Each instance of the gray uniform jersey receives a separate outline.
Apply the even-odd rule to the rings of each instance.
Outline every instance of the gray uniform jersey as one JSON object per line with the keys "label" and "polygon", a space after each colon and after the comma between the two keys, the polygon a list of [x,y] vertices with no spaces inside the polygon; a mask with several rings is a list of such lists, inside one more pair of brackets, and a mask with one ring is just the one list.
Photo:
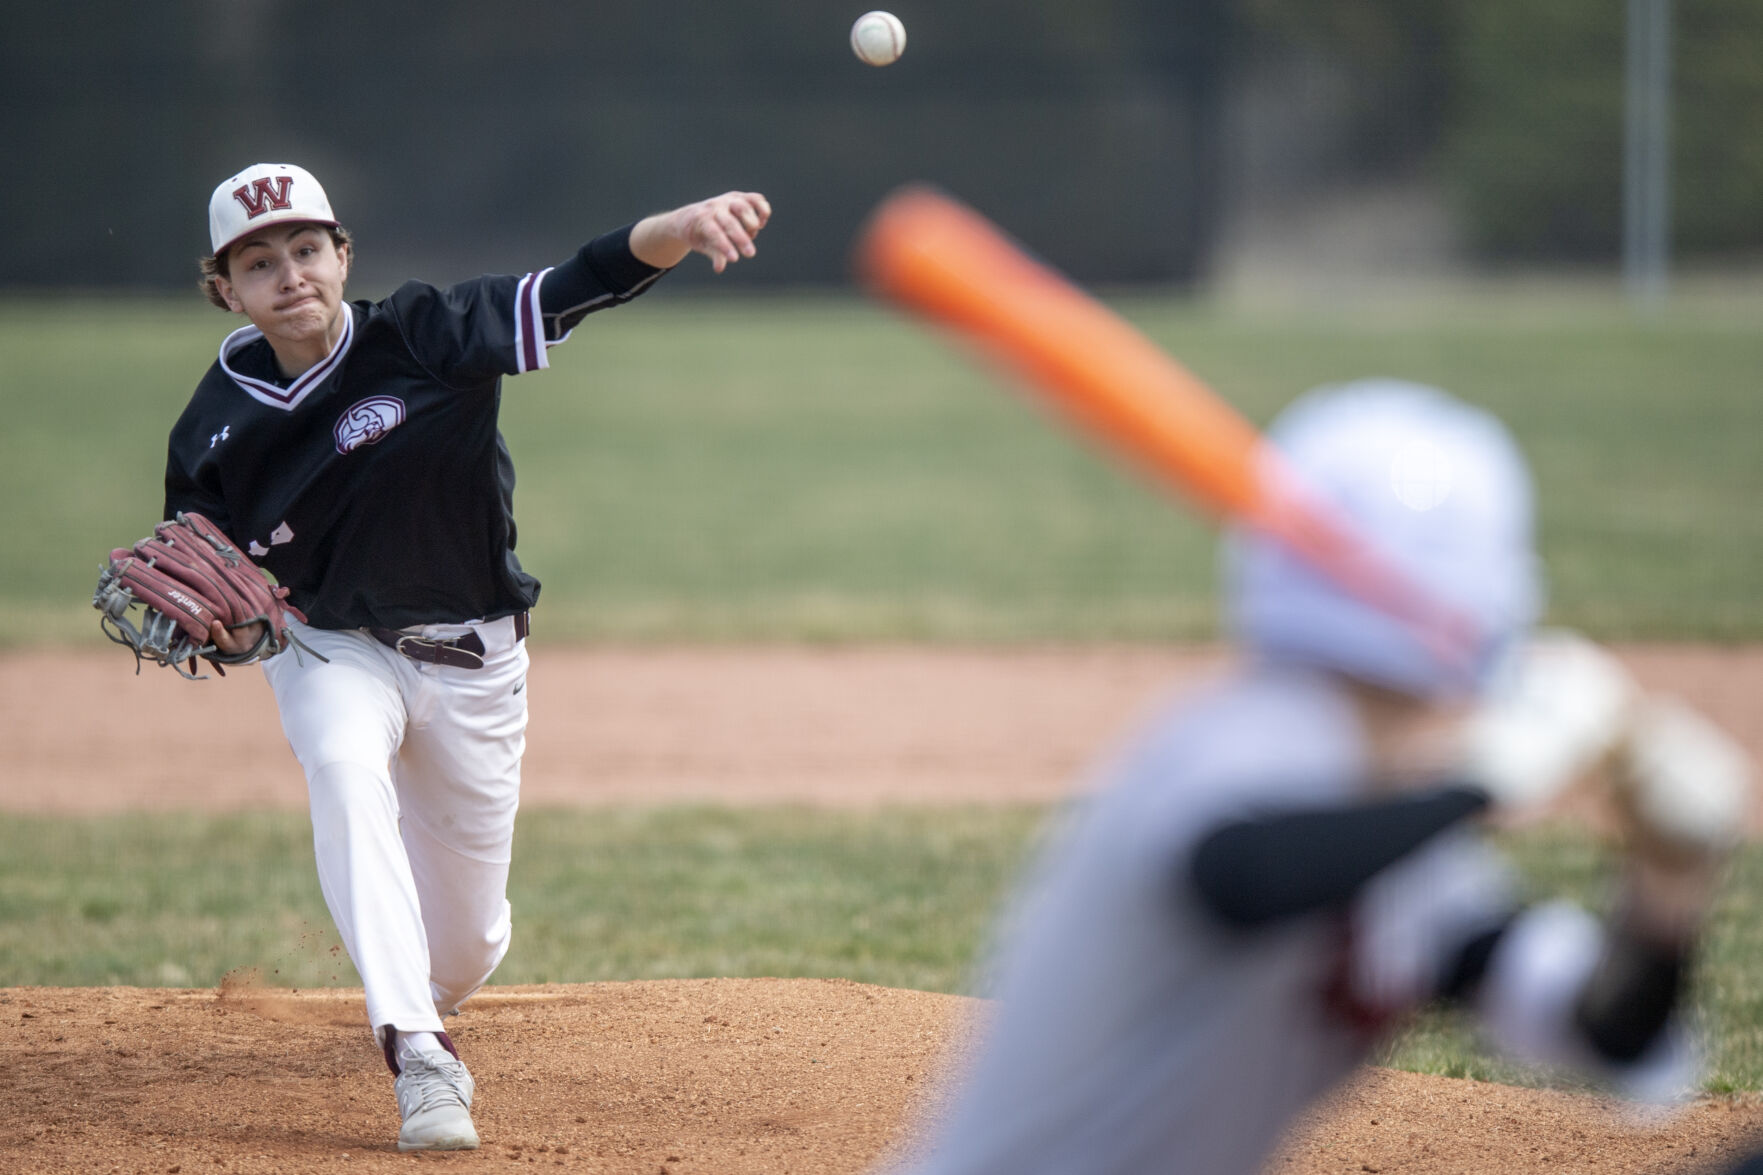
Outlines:
{"label": "gray uniform jersey", "polygon": [[1500,862],[1467,831],[1447,832],[1377,876],[1347,909],[1304,915],[1254,930],[1231,929],[1204,908],[1188,876],[1193,850],[1199,839],[1229,819],[1349,800],[1368,775],[1366,752],[1346,697],[1325,676],[1265,668],[1246,672],[1166,715],[1111,768],[1102,788],[1053,848],[1011,921],[994,980],[996,1001],[976,1063],[925,1152],[907,1168],[923,1175],[1126,1173],[1169,1170],[1217,1175],[1256,1171],[1292,1117],[1364,1059],[1388,1015],[1428,998],[1462,943],[1511,911],[1511,894]]}

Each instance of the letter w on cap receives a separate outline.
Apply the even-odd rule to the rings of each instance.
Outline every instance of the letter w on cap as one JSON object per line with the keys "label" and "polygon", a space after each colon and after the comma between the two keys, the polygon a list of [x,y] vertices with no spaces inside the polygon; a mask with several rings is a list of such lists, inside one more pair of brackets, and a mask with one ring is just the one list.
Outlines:
{"label": "letter w on cap", "polygon": [[285,176],[263,177],[235,190],[232,195],[245,209],[248,219],[254,219],[271,210],[284,211],[292,207],[289,193],[293,177]]}

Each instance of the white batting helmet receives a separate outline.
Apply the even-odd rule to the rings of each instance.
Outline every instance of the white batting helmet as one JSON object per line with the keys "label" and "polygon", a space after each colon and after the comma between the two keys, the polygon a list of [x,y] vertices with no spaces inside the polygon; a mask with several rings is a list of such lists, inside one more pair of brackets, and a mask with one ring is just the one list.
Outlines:
{"label": "white batting helmet", "polygon": [[1498,419],[1435,388],[1394,380],[1369,380],[1314,389],[1288,407],[1269,429],[1269,438],[1306,484],[1356,526],[1378,551],[1422,589],[1472,622],[1478,638],[1471,670],[1452,666],[1407,626],[1353,597],[1280,546],[1254,533],[1235,533],[1226,549],[1232,626],[1250,650],[1270,658],[1318,665],[1416,696],[1438,698],[1465,695],[1482,687],[1499,653],[1534,622],[1540,608],[1541,584],[1533,546],[1533,493],[1528,469],[1513,439]]}

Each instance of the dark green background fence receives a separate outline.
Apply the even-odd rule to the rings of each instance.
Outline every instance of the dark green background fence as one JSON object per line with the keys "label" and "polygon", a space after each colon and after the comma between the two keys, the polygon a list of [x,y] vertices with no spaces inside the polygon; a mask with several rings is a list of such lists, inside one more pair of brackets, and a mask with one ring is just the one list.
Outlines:
{"label": "dark green background fence", "polygon": [[[1328,129],[1303,141],[1305,164],[1277,181],[1299,187],[1417,172],[1441,186],[1480,258],[1611,260],[1618,252],[1623,7],[1621,0],[1025,0],[897,1],[910,35],[907,56],[887,70],[861,66],[844,47],[849,23],[868,2],[667,0],[639,3],[419,0],[86,0],[74,5],[11,5],[0,42],[1,288],[182,287],[205,244],[203,204],[216,181],[252,160],[289,159],[315,169],[361,240],[361,283],[381,286],[414,273],[438,280],[550,262],[591,232],[675,202],[735,186],[766,190],[791,225],[768,240],[764,264],[737,268],[734,282],[841,283],[852,233],[882,192],[908,178],[937,181],[970,199],[1082,281],[1200,283],[1232,212],[1242,119],[1260,77],[1322,63],[1328,94],[1288,85],[1273,120]],[[1763,250],[1763,6],[1752,0],[1676,0],[1673,203],[1678,245],[1694,254]]]}

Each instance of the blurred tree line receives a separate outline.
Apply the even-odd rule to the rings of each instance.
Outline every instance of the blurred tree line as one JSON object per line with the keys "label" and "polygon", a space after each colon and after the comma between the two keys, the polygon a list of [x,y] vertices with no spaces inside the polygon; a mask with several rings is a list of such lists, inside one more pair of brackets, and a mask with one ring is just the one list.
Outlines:
{"label": "blurred tree line", "polygon": [[[1326,60],[1337,79],[1326,168],[1364,178],[1417,168],[1444,187],[1481,256],[1525,260],[1614,258],[1620,221],[1623,0],[968,0],[955,4],[896,0],[910,36],[905,58],[885,70],[861,66],[845,48],[850,21],[867,5],[812,0],[649,0],[644,4],[452,0],[81,0],[77,5],[12,5],[0,50],[0,211],[14,230],[0,240],[0,287],[169,287],[193,282],[193,259],[206,250],[204,205],[215,182],[252,161],[286,159],[314,169],[359,239],[359,285],[389,284],[414,273],[436,281],[555,262],[588,235],[662,207],[736,186],[766,191],[780,216],[760,264],[736,266],[732,281],[829,284],[846,279],[848,244],[867,210],[896,182],[930,179],[981,207],[1056,263],[1087,282],[1201,282],[1226,217],[1229,111],[1245,75],[1301,57]],[[1763,243],[1763,8],[1754,0],[1676,0],[1675,242],[1687,251],[1753,250]]]}
{"label": "blurred tree line", "polygon": [[[1625,4],[1618,0],[1245,0],[1246,44],[1266,59],[1303,51],[1329,56],[1350,81],[1343,141],[1347,165],[1367,175],[1418,167],[1428,170],[1442,186],[1476,255],[1491,260],[1602,261],[1618,255],[1621,225]],[[1753,0],[1673,0],[1672,8],[1672,205],[1674,245],[1684,255],[1755,252],[1763,247],[1763,5]]]}

